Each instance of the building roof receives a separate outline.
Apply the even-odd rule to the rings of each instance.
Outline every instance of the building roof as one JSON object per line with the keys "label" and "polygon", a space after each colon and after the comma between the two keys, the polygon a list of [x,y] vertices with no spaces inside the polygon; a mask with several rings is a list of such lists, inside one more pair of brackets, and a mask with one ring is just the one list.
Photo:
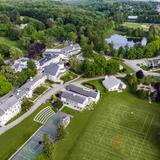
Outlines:
{"label": "building roof", "polygon": [[5,101],[0,104],[0,115],[3,115],[5,111],[12,107],[12,106],[18,102],[18,98],[16,96],[12,96],[10,97]]}
{"label": "building roof", "polygon": [[64,91],[63,93],[62,91],[61,97],[67,99],[72,100],[70,101],[74,101],[78,103],[82,104],[86,101],[86,97],[83,97],[75,93],[70,92],[66,91]]}
{"label": "building roof", "polygon": [[71,84],[67,86],[66,89],[73,92],[77,93],[84,96],[89,97],[96,98],[98,94],[98,92],[93,91],[84,89],[84,88]]}
{"label": "building roof", "polygon": [[48,55],[44,55],[46,56],[39,61],[40,66],[42,66],[47,62],[58,57],[58,55],[54,54],[46,54]]}
{"label": "building roof", "polygon": [[115,77],[116,76],[106,76],[104,81],[103,82],[103,83],[107,89],[110,89],[117,85],[124,83],[123,82]]}
{"label": "building roof", "polygon": [[135,20],[139,17],[137,16],[128,16],[128,19],[133,20]]}
{"label": "building roof", "polygon": [[59,69],[59,65],[57,64],[51,64],[49,65],[44,68],[44,73],[47,75],[51,75],[55,76],[57,73]]}
{"label": "building roof", "polygon": [[18,94],[19,92],[18,97],[19,98],[23,97],[26,93],[27,92],[29,91],[32,86],[33,85],[40,79],[44,78],[45,75],[41,74],[37,74],[36,76],[29,80],[22,86],[18,89]]}

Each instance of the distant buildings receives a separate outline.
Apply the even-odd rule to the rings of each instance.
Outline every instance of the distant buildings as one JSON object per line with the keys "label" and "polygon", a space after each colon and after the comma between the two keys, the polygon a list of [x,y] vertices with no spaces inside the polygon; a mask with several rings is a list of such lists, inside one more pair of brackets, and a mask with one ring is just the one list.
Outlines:
{"label": "distant buildings", "polygon": [[138,18],[138,16],[128,16],[128,21],[136,21]]}
{"label": "distant buildings", "polygon": [[67,106],[75,110],[82,111],[84,110],[86,106],[91,104],[92,103],[97,103],[100,97],[100,93],[99,91],[95,91],[85,88],[84,87],[71,84],[67,86],[65,91],[61,94],[61,101],[63,102],[64,106]]}
{"label": "distant buildings", "polygon": [[46,50],[43,54],[43,56],[50,55],[58,55],[63,59],[67,59],[71,56],[77,54],[81,51],[81,48],[79,44],[73,44],[71,43],[70,45],[65,47],[66,48],[58,49],[46,49]]}
{"label": "distant buildings", "polygon": [[27,64],[29,60],[29,58],[25,57],[18,59],[14,61],[13,65],[11,66],[14,70],[15,69],[16,72],[20,72],[25,69],[27,69],[28,65]]}
{"label": "distant buildings", "polygon": [[114,76],[107,76],[104,78],[106,79],[102,81],[104,82],[102,82],[105,88],[109,91],[119,91],[117,92],[121,91],[126,88],[126,86],[122,81],[118,79]]}
{"label": "distant buildings", "polygon": [[146,66],[151,69],[160,69],[160,58],[153,58],[155,59],[146,60],[145,63]]}

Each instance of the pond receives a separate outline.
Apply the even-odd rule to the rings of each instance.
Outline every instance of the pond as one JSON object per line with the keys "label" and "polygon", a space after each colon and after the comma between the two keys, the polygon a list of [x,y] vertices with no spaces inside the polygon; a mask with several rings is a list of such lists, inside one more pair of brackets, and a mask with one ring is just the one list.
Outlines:
{"label": "pond", "polygon": [[141,39],[137,38],[139,39],[128,38],[127,36],[123,36],[118,34],[115,34],[113,35],[109,38],[108,38],[105,40],[109,43],[113,43],[113,45],[115,49],[119,49],[121,47],[126,47],[124,46],[128,45],[128,47],[132,47],[136,44],[135,43],[141,42],[141,43],[144,47],[147,43],[147,39],[144,37]]}

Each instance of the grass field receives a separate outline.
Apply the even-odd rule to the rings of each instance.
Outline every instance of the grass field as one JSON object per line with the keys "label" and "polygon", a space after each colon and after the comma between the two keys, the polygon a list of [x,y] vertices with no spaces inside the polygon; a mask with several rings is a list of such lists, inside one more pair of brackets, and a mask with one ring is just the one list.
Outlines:
{"label": "grass field", "polygon": [[142,100],[133,95],[127,91],[120,93],[106,92],[102,86],[100,81],[93,81],[91,83],[96,85],[98,89],[100,89],[102,94],[99,102],[96,106],[94,111],[85,111],[80,114],[78,114],[72,119],[71,123],[67,129],[67,135],[64,141],[60,142],[56,145],[55,152],[55,159],[58,160],[124,160],[160,160],[160,116],[160,105],[155,103],[150,105],[147,101]]}
{"label": "grass field", "polygon": [[0,43],[10,45],[8,46],[13,46],[18,47],[18,42],[16,41],[12,41],[6,37],[0,37]]}
{"label": "grass field", "polygon": [[21,123],[0,136],[0,160],[6,160],[29,138],[40,126],[41,125],[33,121],[34,118],[40,110],[46,106],[47,105],[42,105],[37,110],[24,120]]}
{"label": "grass field", "polygon": [[[136,29],[137,28],[141,28],[145,30],[145,31],[149,31],[148,30],[151,25],[154,25],[150,23],[138,23],[130,22],[126,22],[122,24],[122,26],[126,26],[127,27]],[[159,24],[153,24],[156,26],[160,26]]]}

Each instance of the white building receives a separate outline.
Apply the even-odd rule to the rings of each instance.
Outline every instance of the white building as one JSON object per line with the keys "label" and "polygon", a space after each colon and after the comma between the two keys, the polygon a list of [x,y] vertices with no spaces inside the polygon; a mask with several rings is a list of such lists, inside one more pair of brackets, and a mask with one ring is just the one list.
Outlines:
{"label": "white building", "polygon": [[97,103],[100,97],[100,92],[98,91],[94,91],[90,89],[82,87],[83,86],[79,86],[72,84],[68,85],[66,88],[67,90],[78,94],[83,96],[87,97],[90,103],[92,102]]}
{"label": "white building", "polygon": [[18,114],[21,110],[21,104],[22,102],[15,96],[11,96],[13,97],[10,97],[5,101],[0,104],[0,126],[4,126],[9,120]]}
{"label": "white building", "polygon": [[128,16],[128,20],[131,21],[136,21],[138,18],[138,16]]}
{"label": "white building", "polygon": [[60,81],[60,77],[66,70],[65,66],[64,68],[64,63],[58,63],[56,64],[51,64],[47,66],[44,68],[44,72],[43,72],[45,76],[46,74],[47,78],[48,79],[52,81],[59,81],[60,83],[61,79]]}
{"label": "white building", "polygon": [[47,52],[45,53],[49,53],[47,54],[44,53],[44,59],[43,57],[40,61],[36,62],[37,69],[39,70],[43,70],[44,68],[45,67],[51,64],[52,63],[58,63],[60,61],[61,57],[60,55],[49,54],[51,52]]}
{"label": "white building", "polygon": [[27,69],[28,65],[29,58],[25,57],[24,57],[22,58],[21,58],[17,60],[15,60],[13,65],[11,66],[14,70],[15,69],[16,72],[20,72],[25,69]]}
{"label": "white building", "polygon": [[61,59],[67,59],[73,55],[74,55],[78,54],[81,50],[81,48],[79,44],[69,44],[71,45],[64,47],[66,48],[58,49],[46,49],[46,50],[43,54],[44,58],[46,55],[59,55]]}
{"label": "white building", "polygon": [[66,91],[63,92],[61,96],[61,100],[62,100],[64,106],[67,106],[71,108],[79,111],[83,111],[87,105],[89,105],[93,103],[97,103],[100,97],[100,93],[99,91],[95,91],[85,88],[84,87],[71,84],[66,87]]}
{"label": "white building", "polygon": [[45,75],[41,74],[37,74],[37,75],[26,82],[23,86],[18,89],[17,88],[17,92],[16,95],[21,99],[25,98],[23,97],[31,98],[34,90],[39,86],[44,83],[47,78]]}
{"label": "white building", "polygon": [[109,91],[121,91],[126,88],[126,86],[122,81],[118,79],[114,76],[106,76],[104,81],[102,82],[105,88]]}
{"label": "white building", "polygon": [[61,100],[65,106],[66,106],[75,110],[79,111],[83,111],[83,109],[84,109],[87,104],[88,106],[88,98],[83,96],[81,96],[78,94],[72,92],[66,91],[64,91],[61,95]]}

